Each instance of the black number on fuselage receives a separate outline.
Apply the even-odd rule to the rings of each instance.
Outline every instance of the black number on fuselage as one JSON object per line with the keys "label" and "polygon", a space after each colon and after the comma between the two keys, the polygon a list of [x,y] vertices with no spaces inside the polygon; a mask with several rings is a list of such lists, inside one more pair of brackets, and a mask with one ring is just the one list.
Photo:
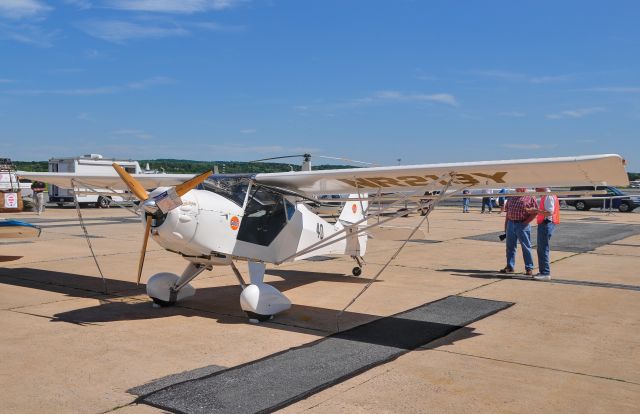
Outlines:
{"label": "black number on fuselage", "polygon": [[324,237],[324,233],[323,224],[321,223],[317,223],[316,230],[318,237],[318,238],[322,240]]}

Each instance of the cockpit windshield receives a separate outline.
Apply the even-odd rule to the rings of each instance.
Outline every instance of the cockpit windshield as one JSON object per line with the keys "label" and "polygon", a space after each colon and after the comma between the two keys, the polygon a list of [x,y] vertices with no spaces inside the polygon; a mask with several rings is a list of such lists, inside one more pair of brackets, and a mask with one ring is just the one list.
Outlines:
{"label": "cockpit windshield", "polygon": [[248,186],[248,179],[240,177],[236,178],[231,177],[219,178],[215,178],[212,176],[203,182],[202,189],[216,193],[230,200],[240,206],[242,206],[244,202]]}

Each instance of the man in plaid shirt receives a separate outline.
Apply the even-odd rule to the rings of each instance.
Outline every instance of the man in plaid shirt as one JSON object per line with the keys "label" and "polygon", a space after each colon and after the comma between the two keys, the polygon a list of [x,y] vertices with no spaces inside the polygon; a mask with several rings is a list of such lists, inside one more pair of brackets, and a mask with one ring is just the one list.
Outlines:
{"label": "man in plaid shirt", "polygon": [[[506,267],[500,270],[501,273],[513,273],[515,266],[515,257],[517,249],[517,242],[520,241],[523,253],[523,258],[525,263],[526,275],[532,276],[534,265],[531,249],[531,229],[530,222],[537,216],[529,211],[537,210],[537,203],[535,197],[524,195],[509,198],[505,206],[506,215],[505,220],[506,244],[506,255],[507,263]],[[517,188],[517,192],[526,192],[526,188]]]}

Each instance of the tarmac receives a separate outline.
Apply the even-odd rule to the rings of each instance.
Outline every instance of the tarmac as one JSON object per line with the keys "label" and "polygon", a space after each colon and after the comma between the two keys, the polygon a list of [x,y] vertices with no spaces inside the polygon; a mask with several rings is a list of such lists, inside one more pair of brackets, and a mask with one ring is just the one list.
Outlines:
{"label": "tarmac", "polygon": [[[4,413],[53,412],[137,414],[167,412],[272,412],[515,413],[557,412],[604,413],[638,413],[640,401],[640,213],[619,213],[562,211],[562,222],[552,240],[552,281],[542,282],[526,277],[519,253],[514,277],[496,273],[504,264],[504,244],[497,240],[505,218],[498,214],[463,213],[456,207],[438,208],[376,282],[371,280],[422,217],[399,218],[372,233],[362,277],[351,277],[351,258],[320,258],[267,268],[267,280],[291,299],[293,307],[268,322],[251,325],[239,306],[240,289],[231,269],[219,266],[195,279],[196,295],[170,308],[155,308],[135,280],[143,226],[132,213],[122,209],[82,209],[87,229],[104,281],[94,261],[73,208],[49,208],[42,216],[22,212],[11,217],[43,226],[40,239],[0,241],[0,256],[23,256],[17,260],[0,263],[0,399]],[[180,274],[187,262],[150,241],[142,280],[162,270]],[[341,310],[371,281],[371,287],[341,315]]]}

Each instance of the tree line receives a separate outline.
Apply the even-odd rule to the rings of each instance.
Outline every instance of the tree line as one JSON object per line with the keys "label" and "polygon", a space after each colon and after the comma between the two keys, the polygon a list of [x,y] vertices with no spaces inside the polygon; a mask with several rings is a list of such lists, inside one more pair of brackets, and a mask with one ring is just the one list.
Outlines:
{"label": "tree line", "polygon": [[[262,173],[275,172],[300,171],[301,167],[299,164],[291,163],[244,162],[240,161],[201,161],[169,159],[156,159],[152,160],[137,160],[143,169],[148,162],[150,169],[168,173],[197,173],[209,170],[213,170],[216,165],[220,173],[232,174],[237,173]],[[43,172],[48,171],[48,161],[12,161],[17,170],[36,172]],[[320,165],[316,166],[311,166],[313,170],[352,168],[354,166],[344,165]]]}

